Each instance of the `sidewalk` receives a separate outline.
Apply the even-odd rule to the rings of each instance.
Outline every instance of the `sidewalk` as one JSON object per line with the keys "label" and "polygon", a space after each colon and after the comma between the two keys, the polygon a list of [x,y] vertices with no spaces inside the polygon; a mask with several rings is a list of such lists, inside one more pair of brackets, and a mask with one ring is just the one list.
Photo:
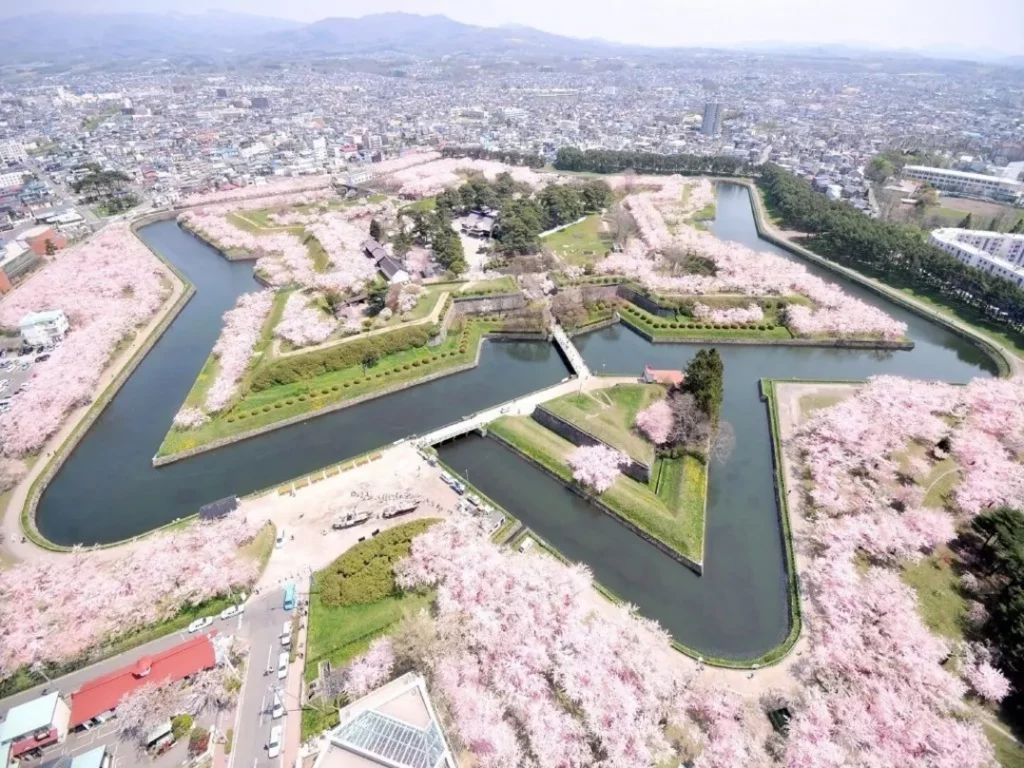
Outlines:
{"label": "sidewalk", "polygon": [[[285,701],[301,704],[309,614],[308,616],[308,606],[311,582],[308,576],[298,588],[298,592],[301,608],[299,629],[295,645],[295,660],[290,667],[286,684]],[[297,765],[301,743],[301,706],[296,706],[296,716],[286,718],[284,744],[282,755],[282,768],[292,768]]]}

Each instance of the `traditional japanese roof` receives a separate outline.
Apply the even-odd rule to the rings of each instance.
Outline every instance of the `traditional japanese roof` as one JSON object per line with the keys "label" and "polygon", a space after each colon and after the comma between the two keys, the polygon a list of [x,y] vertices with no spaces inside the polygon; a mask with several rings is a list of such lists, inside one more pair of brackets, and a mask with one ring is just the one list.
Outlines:
{"label": "traditional japanese roof", "polygon": [[0,726],[0,743],[15,741],[20,737],[45,729],[49,730],[54,721],[59,696],[59,692],[54,692],[12,708],[8,712],[5,720]]}
{"label": "traditional japanese roof", "polygon": [[684,379],[684,373],[680,370],[670,370],[654,369],[649,366],[645,366],[644,373],[644,379],[650,382],[654,382],[673,385],[682,383]]}
{"label": "traditional japanese roof", "polygon": [[154,655],[143,656],[135,662],[85,684],[71,695],[70,727],[75,727],[107,711],[114,709],[122,697],[148,683],[162,684],[168,682],[174,682],[215,666],[216,662],[215,650],[211,638],[215,633],[199,636]]}

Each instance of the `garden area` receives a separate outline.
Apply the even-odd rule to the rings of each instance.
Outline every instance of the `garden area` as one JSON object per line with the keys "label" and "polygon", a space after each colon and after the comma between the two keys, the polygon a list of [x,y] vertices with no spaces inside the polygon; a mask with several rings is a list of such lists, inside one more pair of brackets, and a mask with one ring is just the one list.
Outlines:
{"label": "garden area", "polygon": [[548,249],[565,264],[569,266],[583,266],[594,264],[604,258],[611,247],[611,239],[602,226],[602,218],[600,214],[591,214],[579,222],[541,239],[541,246]]}
{"label": "garden area", "polygon": [[[194,428],[171,427],[156,455],[168,456],[299,416],[310,415],[355,399],[378,395],[415,384],[418,380],[475,363],[481,341],[488,332],[502,328],[503,321],[471,320],[453,321],[445,341],[433,347],[426,345],[437,332],[436,326],[421,325],[402,328],[323,349],[270,361],[255,355],[243,378],[238,393],[223,410]],[[202,400],[217,361],[212,355],[185,403]]]}
{"label": "garden area", "polygon": [[[388,632],[403,618],[429,608],[434,596],[431,591],[402,591],[396,586],[393,565],[409,555],[412,539],[439,521],[430,519],[415,521],[386,530],[374,538],[356,545],[315,575],[310,596],[307,644],[304,676],[307,683],[318,678],[320,664],[325,661],[334,669],[339,669],[367,651],[373,641]],[[302,740],[336,723],[337,708],[319,700],[302,710]]]}

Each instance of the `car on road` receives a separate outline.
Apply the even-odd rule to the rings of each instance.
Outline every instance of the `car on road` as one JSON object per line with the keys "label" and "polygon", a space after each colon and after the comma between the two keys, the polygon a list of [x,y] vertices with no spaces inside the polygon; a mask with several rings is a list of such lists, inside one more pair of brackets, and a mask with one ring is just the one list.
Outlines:
{"label": "car on road", "polygon": [[464,485],[459,481],[455,481],[451,487],[456,493],[461,495],[465,493],[466,489]]}
{"label": "car on road", "polygon": [[284,539],[285,533],[283,528],[278,531],[275,543],[275,548],[279,549],[283,547],[284,543]]}
{"label": "car on road", "polygon": [[268,758],[275,758],[279,756],[281,751],[281,747],[283,730],[282,726],[278,725],[272,728],[271,731],[267,749],[268,749]]}
{"label": "car on road", "polygon": [[282,647],[287,648],[291,645],[292,621],[286,621],[283,625],[280,640]]}
{"label": "car on road", "polygon": [[280,693],[275,691],[273,699],[272,710],[272,719],[280,719],[285,713],[283,702]]}
{"label": "car on road", "polygon": [[213,622],[213,617],[202,617],[191,622],[188,626],[188,632],[193,633],[209,627]]}
{"label": "car on road", "polygon": [[285,651],[282,651],[279,656],[277,676],[280,680],[288,676],[289,652]]}
{"label": "car on road", "polygon": [[220,616],[221,619],[227,619],[237,615],[241,612],[240,607],[236,605],[232,605],[227,607],[221,611]]}

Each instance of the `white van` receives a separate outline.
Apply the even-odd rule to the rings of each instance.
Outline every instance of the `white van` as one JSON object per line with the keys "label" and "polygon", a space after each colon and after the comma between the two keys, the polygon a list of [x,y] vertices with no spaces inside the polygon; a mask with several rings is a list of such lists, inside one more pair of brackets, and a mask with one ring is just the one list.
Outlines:
{"label": "white van", "polygon": [[282,726],[278,725],[273,727],[271,730],[270,737],[268,744],[268,758],[275,758],[280,755],[283,730]]}
{"label": "white van", "polygon": [[292,621],[286,621],[283,625],[280,640],[282,647],[287,648],[291,645]]}
{"label": "white van", "polygon": [[279,655],[277,678],[282,679],[286,677],[288,673],[289,654],[286,650]]}

